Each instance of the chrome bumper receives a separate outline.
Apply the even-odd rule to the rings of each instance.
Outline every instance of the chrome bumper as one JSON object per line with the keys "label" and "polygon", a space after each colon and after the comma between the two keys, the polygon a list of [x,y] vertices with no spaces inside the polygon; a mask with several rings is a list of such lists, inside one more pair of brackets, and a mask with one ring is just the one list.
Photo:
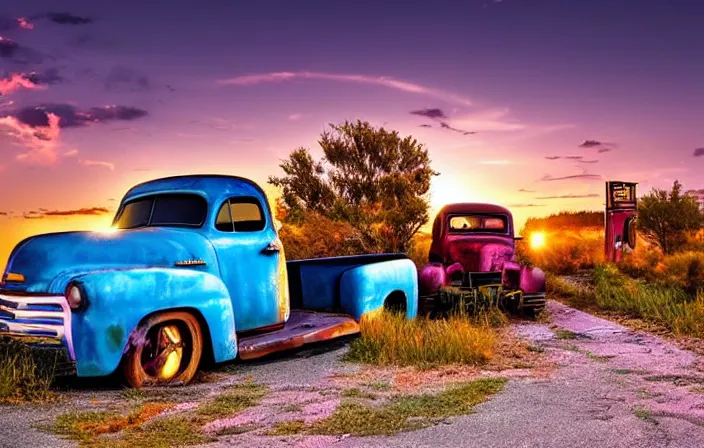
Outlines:
{"label": "chrome bumper", "polygon": [[19,295],[0,294],[0,337],[7,336],[44,348],[65,348],[70,361],[75,361],[75,354],[71,334],[71,311],[64,296]]}

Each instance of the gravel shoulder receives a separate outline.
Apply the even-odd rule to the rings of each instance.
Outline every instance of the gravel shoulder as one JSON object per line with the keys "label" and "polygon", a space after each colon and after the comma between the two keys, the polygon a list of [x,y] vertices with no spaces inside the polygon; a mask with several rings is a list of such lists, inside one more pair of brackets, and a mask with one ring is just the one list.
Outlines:
{"label": "gravel shoulder", "polygon": [[[470,369],[437,372],[432,381],[447,377],[459,380],[480,376],[502,376],[510,379],[503,391],[477,407],[474,414],[446,419],[424,429],[382,437],[323,436],[269,436],[255,430],[243,434],[218,436],[218,440],[201,448],[240,446],[251,448],[271,446],[319,447],[408,447],[452,446],[463,447],[704,447],[704,363],[701,357],[662,338],[628,328],[574,309],[554,301],[549,301],[547,322],[519,321],[512,324],[511,331],[531,344],[533,350],[539,354],[539,365],[480,370]],[[256,428],[296,419],[311,421],[330,415],[340,402],[340,391],[355,384],[365,384],[371,381],[394,383],[399,390],[405,383],[420,387],[430,382],[428,375],[405,371],[392,372],[365,368],[339,361],[347,346],[341,343],[331,343],[264,362],[223,365],[206,376],[208,380],[185,388],[176,388],[157,392],[185,409],[217,395],[228,385],[249,381],[268,385],[271,391],[261,403],[234,416],[210,423],[213,434],[227,427],[246,425]],[[0,447],[69,447],[77,445],[33,428],[38,424],[51,422],[58,414],[75,409],[94,409],[133,399],[119,390],[73,389],[62,403],[42,406],[13,406],[0,409]]]}

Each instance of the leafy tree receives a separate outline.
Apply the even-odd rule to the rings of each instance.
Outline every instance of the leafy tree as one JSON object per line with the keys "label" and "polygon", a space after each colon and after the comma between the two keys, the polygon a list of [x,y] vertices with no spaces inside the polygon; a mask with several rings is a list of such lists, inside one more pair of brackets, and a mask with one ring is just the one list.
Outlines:
{"label": "leafy tree", "polygon": [[665,254],[670,254],[677,251],[685,245],[689,236],[701,228],[704,223],[704,217],[700,211],[695,198],[682,193],[682,186],[679,181],[675,181],[671,191],[654,189],[639,200],[638,213],[638,229],[646,240],[660,247]]}
{"label": "leafy tree", "polygon": [[280,165],[286,175],[282,177],[270,176],[269,183],[282,189],[282,205],[285,210],[282,222],[292,224],[302,224],[307,213],[315,213],[335,221],[346,222],[358,232],[361,246],[365,252],[408,252],[413,237],[429,218],[429,205],[428,194],[432,176],[439,174],[431,169],[428,151],[411,136],[401,137],[397,132],[378,128],[360,120],[331,126],[323,132],[318,142],[324,156],[320,161],[314,160],[307,148],[297,148]]}

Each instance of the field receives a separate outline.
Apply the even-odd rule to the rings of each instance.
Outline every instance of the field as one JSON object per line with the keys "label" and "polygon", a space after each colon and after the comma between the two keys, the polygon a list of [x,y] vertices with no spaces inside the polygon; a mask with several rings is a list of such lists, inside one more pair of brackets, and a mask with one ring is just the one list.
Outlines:
{"label": "field", "polygon": [[687,242],[680,251],[667,255],[640,238],[633,253],[624,254],[622,262],[615,264],[605,264],[603,256],[603,212],[581,212],[577,213],[564,213],[546,218],[529,220],[523,232],[525,239],[520,246],[520,257],[540,267],[549,273],[548,290],[553,298],[560,297],[569,300],[571,304],[636,319],[665,328],[675,336],[704,338],[704,250],[701,233],[687,236]]}

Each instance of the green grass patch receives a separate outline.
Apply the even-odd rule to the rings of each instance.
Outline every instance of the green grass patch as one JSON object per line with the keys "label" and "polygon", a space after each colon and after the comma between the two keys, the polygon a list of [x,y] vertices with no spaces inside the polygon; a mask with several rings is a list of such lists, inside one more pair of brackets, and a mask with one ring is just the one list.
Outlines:
{"label": "green grass patch", "polygon": [[[131,448],[135,446],[150,448],[165,448],[173,446],[183,446],[205,443],[214,440],[203,433],[201,429],[204,424],[219,418],[230,416],[247,408],[257,405],[262,397],[268,392],[268,387],[246,383],[228,388],[227,392],[202,404],[193,412],[162,417],[158,415],[173,405],[168,403],[158,402],[145,402],[125,411],[113,410],[94,412],[73,412],[60,415],[52,426],[45,428],[57,434],[78,442],[81,447],[90,448]],[[140,400],[145,397],[140,393],[126,393],[134,400]]]}
{"label": "green grass patch", "polygon": [[54,424],[46,429],[77,442],[83,447],[91,447],[104,446],[105,440],[100,436],[122,432],[128,434],[146,423],[147,426],[151,424],[150,420],[166,410],[171,405],[163,403],[145,403],[126,411],[110,410],[101,411],[73,412],[61,415],[56,420]]}
{"label": "green grass patch", "polygon": [[200,405],[197,410],[197,415],[213,420],[224,417],[230,416],[247,408],[255,406],[259,403],[260,399],[264,397],[269,390],[266,386],[251,384],[237,385],[229,387],[230,392],[219,395],[212,400]]}
{"label": "green grass patch", "polygon": [[274,425],[272,429],[267,432],[267,435],[276,436],[294,435],[303,433],[307,429],[307,425],[301,420],[294,421],[280,422]]}
{"label": "green grass patch", "polygon": [[637,408],[633,408],[633,411],[636,416],[637,417],[642,420],[651,423],[655,424],[659,423],[653,418],[652,414],[649,410],[639,407],[635,407]]}
{"label": "green grass patch", "polygon": [[374,400],[378,397],[374,394],[357,388],[347,389],[342,391],[340,395],[341,397],[352,398],[358,398]]}
{"label": "green grass patch", "polygon": [[261,425],[251,424],[247,425],[241,425],[223,428],[216,432],[216,436],[221,436],[238,435],[253,431],[261,428]]}
{"label": "green grass patch", "polygon": [[374,406],[353,402],[343,402],[331,416],[303,428],[295,428],[299,432],[310,434],[327,435],[352,434],[357,436],[388,435],[403,431],[418,429],[431,423],[435,419],[469,414],[473,412],[474,406],[486,400],[492,395],[501,391],[506,381],[502,378],[484,378],[456,385],[436,394],[408,395],[394,397],[382,405]]}
{"label": "green grass patch", "polygon": [[345,357],[349,361],[380,365],[416,366],[422,368],[430,368],[440,365],[455,364],[480,365],[491,359],[498,339],[495,330],[485,325],[479,324],[464,316],[453,315],[445,319],[430,319],[422,317],[407,320],[403,315],[383,312],[368,318],[363,318],[361,322],[361,337],[353,341]]}
{"label": "green grass patch", "polygon": [[25,402],[42,402],[54,400],[58,396],[51,390],[54,374],[54,369],[56,361],[55,355],[51,356],[50,351],[46,351],[46,356],[40,356],[41,352],[32,352],[29,346],[19,341],[3,336],[0,340],[0,404],[11,404]]}
{"label": "green grass patch", "polygon": [[554,334],[556,339],[561,340],[573,340],[578,338],[577,334],[569,330],[563,329],[559,329],[554,332]]}
{"label": "green grass patch", "polygon": [[363,385],[375,391],[380,392],[387,392],[392,390],[392,386],[390,383],[381,381],[377,381],[373,382],[365,383]]}
{"label": "green grass patch", "polygon": [[145,448],[170,448],[176,446],[196,445],[211,442],[217,440],[203,434],[197,424],[187,416],[171,416],[153,420],[145,425],[127,430],[120,439],[101,439],[94,447],[99,448],[132,448],[136,447]]}

